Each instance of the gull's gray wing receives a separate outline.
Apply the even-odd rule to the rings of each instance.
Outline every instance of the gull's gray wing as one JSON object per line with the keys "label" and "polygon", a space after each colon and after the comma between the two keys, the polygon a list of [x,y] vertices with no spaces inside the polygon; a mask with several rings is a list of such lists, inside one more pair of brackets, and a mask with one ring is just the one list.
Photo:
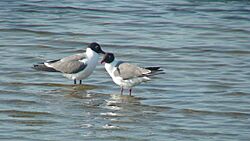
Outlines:
{"label": "gull's gray wing", "polygon": [[[65,57],[65,58],[49,61],[43,63],[37,64],[33,66],[34,69],[42,71],[57,72],[61,72],[70,74],[72,73],[76,73],[84,69],[87,65],[86,63],[83,63],[85,58],[86,58],[86,53],[81,53],[77,54]],[[80,60],[83,60],[83,62],[78,61]]]}
{"label": "gull's gray wing", "polygon": [[51,63],[48,65],[58,71],[69,74],[79,73],[78,72],[83,70],[87,65],[86,63],[81,62],[77,60],[67,61],[61,61],[61,60],[53,63]]}
{"label": "gull's gray wing", "polygon": [[117,69],[114,71],[114,75],[117,76],[119,76],[123,78],[124,80],[133,78],[138,77],[140,77],[150,73],[151,71],[147,69],[141,68],[135,65],[127,63],[119,62],[118,62],[116,66]]}
{"label": "gull's gray wing", "polygon": [[81,60],[85,58],[86,58],[86,53],[81,53],[77,54],[65,57],[66,58],[59,59],[62,61],[70,61],[77,60]]}

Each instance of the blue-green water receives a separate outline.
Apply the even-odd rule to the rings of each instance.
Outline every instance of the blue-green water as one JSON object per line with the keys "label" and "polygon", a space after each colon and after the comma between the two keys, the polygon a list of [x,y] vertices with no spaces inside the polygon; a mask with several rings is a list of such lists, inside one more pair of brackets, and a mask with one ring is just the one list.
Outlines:
{"label": "blue-green water", "polygon": [[[116,1],[94,0],[85,1],[75,0],[48,1],[36,0],[24,0],[20,1],[2,0],[0,4],[0,112],[0,140],[46,141],[91,140],[156,140],[169,141],[190,140],[211,141],[218,140],[223,141],[250,140],[250,52],[250,1],[237,1],[212,1],[178,0],[180,1],[162,0],[149,1],[143,0],[134,1],[130,0]],[[105,51],[114,52],[117,58],[145,66],[159,65],[165,70],[165,74],[160,75],[153,80],[134,88],[132,97],[119,95],[119,87],[113,83],[101,64],[97,68],[93,75],[86,79],[83,86],[74,86],[72,81],[54,73],[38,72],[31,69],[32,64],[49,59],[55,59],[83,51],[89,42],[99,42]]]}

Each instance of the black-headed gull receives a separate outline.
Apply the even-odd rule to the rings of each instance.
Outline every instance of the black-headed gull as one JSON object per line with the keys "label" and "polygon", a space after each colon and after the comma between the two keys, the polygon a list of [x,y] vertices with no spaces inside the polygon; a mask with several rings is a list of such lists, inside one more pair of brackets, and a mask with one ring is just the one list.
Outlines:
{"label": "black-headed gull", "polygon": [[140,83],[145,82],[151,80],[149,77],[153,75],[158,74],[160,74],[156,72],[161,72],[160,67],[152,67],[142,68],[138,66],[120,61],[115,60],[114,54],[110,53],[106,53],[104,56],[102,61],[101,62],[101,63],[105,63],[105,68],[106,70],[112,78],[114,82],[115,83],[121,87],[121,96],[123,93],[123,89],[125,88],[129,89],[129,95],[131,95],[132,87],[133,87],[140,84]]}
{"label": "black-headed gull", "polygon": [[47,61],[39,64],[34,65],[34,69],[42,71],[55,72],[59,72],[63,73],[63,75],[69,79],[70,79],[74,80],[74,84],[76,84],[76,81],[79,80],[81,85],[83,79],[84,79],[91,75],[95,68],[98,63],[99,54],[105,54],[105,53],[101,48],[101,46],[97,43],[94,42],[94,43],[89,44],[87,48],[85,53],[83,53],[77,54],[60,59],[51,61]]}

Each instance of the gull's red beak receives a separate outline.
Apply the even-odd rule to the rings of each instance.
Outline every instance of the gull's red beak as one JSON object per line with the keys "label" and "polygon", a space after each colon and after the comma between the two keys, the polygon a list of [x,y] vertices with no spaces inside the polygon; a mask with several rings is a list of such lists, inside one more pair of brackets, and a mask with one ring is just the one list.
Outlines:
{"label": "gull's red beak", "polygon": [[106,63],[105,62],[106,55],[104,55],[100,63],[102,64]]}
{"label": "gull's red beak", "polygon": [[106,60],[108,56],[108,53],[105,53],[101,61],[101,65],[102,64],[106,63]]}

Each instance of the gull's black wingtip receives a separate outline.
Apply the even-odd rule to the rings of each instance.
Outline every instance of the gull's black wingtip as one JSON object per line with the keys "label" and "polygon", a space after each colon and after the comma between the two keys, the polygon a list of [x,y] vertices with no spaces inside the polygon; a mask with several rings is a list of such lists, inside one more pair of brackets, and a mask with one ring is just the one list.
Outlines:
{"label": "gull's black wingtip", "polygon": [[45,63],[41,63],[39,64],[34,64],[32,68],[36,70],[41,71],[54,72],[59,72],[53,68],[48,67],[45,65],[43,64]]}
{"label": "gull's black wingtip", "polygon": [[148,67],[144,68],[152,71],[164,71],[160,69],[162,68],[160,67],[156,66],[158,67]]}
{"label": "gull's black wingtip", "polygon": [[157,66],[156,66],[152,67],[148,67],[144,68],[147,69],[151,71],[149,74],[146,75],[151,76],[162,74],[166,74],[165,73],[162,68],[161,70],[161,67]]}

